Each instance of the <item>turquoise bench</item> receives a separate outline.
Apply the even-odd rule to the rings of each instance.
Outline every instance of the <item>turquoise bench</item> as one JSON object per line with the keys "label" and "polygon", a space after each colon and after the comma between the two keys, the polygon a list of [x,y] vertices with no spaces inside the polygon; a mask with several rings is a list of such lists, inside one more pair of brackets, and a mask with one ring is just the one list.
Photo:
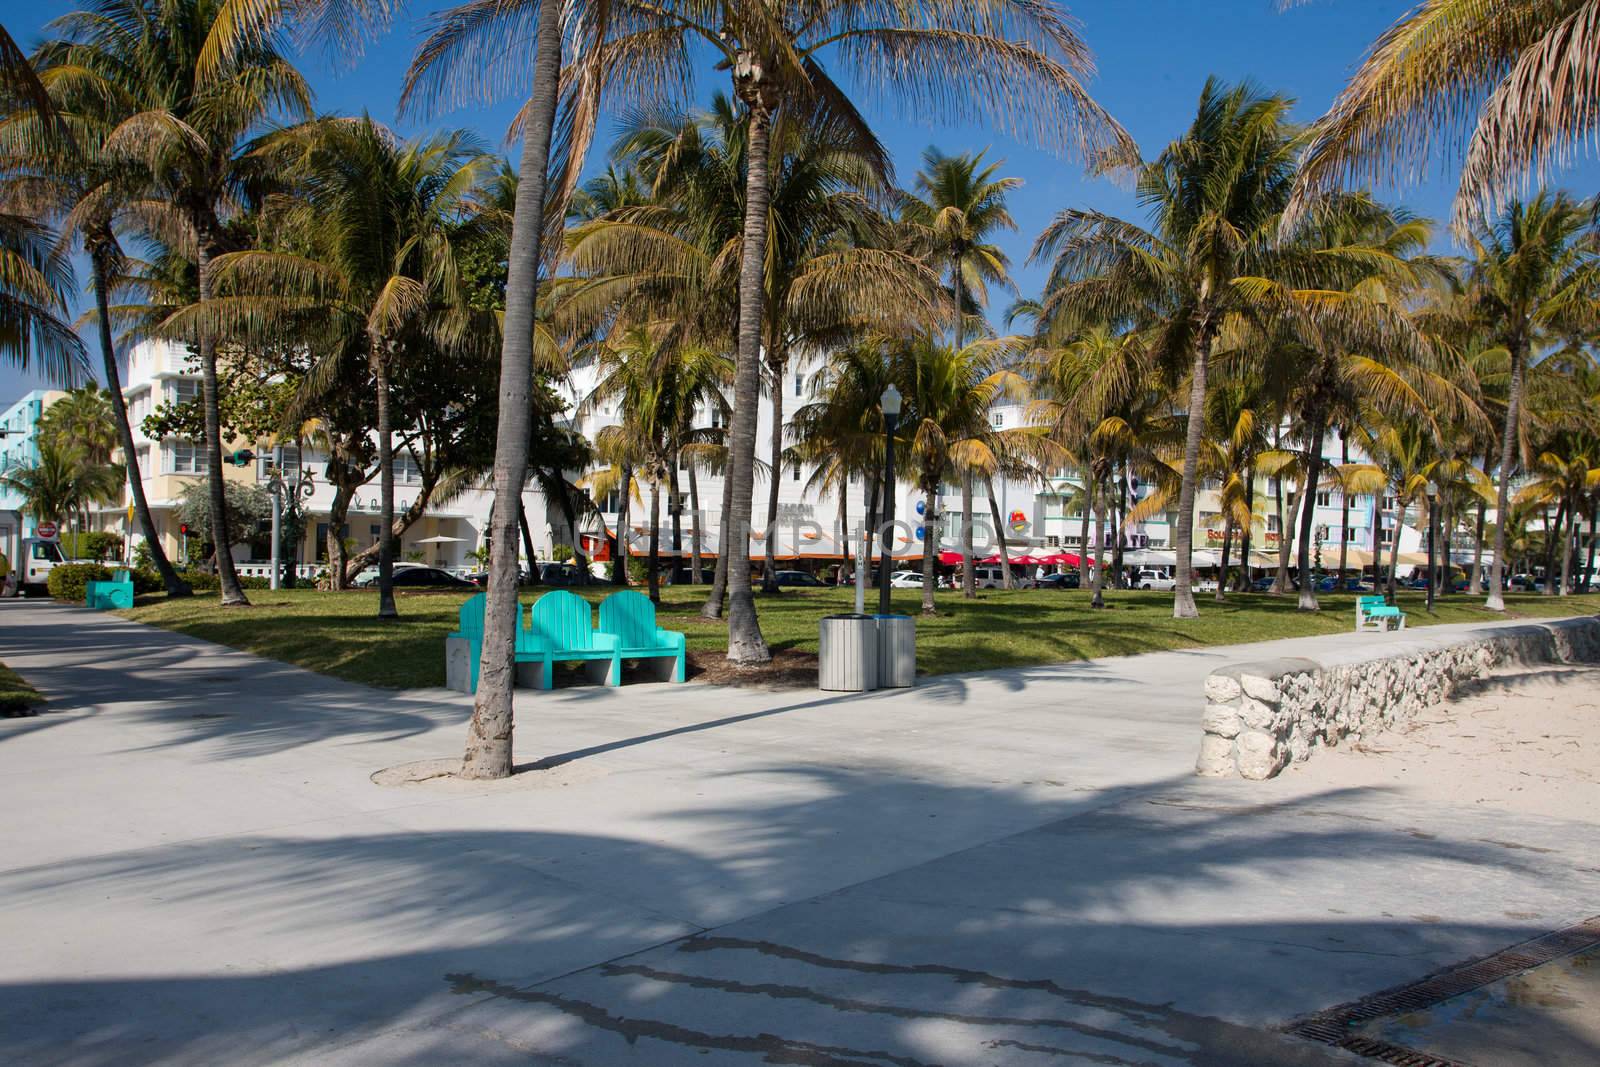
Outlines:
{"label": "turquoise bench", "polygon": [[685,682],[686,637],[683,633],[664,630],[656,626],[655,607],[647,597],[637,592],[624,590],[611,594],[602,601],[599,608],[600,633],[616,638],[620,659],[652,662],[655,673],[664,681]]}
{"label": "turquoise bench", "polygon": [[[448,635],[447,641],[459,640],[466,642],[468,649],[468,677],[466,686],[462,691],[475,694],[478,682],[483,640],[486,605],[486,593],[477,593],[461,605],[458,615],[458,630]],[[519,603],[514,653],[514,662],[540,663],[544,659],[539,652],[522,648],[523,620],[523,609]],[[451,686],[461,689],[459,683],[451,682]],[[451,669],[447,661],[447,676]]]}
{"label": "turquoise bench", "polygon": [[581,597],[563,590],[554,590],[543,595],[530,609],[525,626],[519,626],[516,641],[516,661],[521,662],[539,662],[543,667],[536,688],[549,690],[553,684],[553,667],[556,662],[582,661],[591,680],[613,687],[620,684],[621,658],[617,639],[612,635],[594,630],[590,604]]}
{"label": "turquoise bench", "polygon": [[118,569],[111,580],[91,580],[86,583],[86,606],[94,610],[127,609],[133,606],[134,589],[130,570]]}
{"label": "turquoise bench", "polygon": [[1391,628],[1405,629],[1406,615],[1396,606],[1387,604],[1384,597],[1375,595],[1359,596],[1356,603],[1356,630],[1387,630]]}

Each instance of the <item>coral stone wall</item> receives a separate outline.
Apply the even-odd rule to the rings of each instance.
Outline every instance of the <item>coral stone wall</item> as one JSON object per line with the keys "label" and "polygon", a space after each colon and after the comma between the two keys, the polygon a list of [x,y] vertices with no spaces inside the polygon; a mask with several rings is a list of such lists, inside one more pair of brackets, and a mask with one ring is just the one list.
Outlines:
{"label": "coral stone wall", "polygon": [[1340,649],[1321,659],[1282,659],[1232,665],[1212,673],[1205,682],[1204,733],[1196,769],[1200,775],[1261,780],[1276,776],[1292,761],[1306,760],[1318,745],[1334,746],[1415,716],[1422,709],[1448,700],[1457,685],[1484,676],[1499,663],[1561,663],[1600,662],[1600,619],[1585,617],[1554,622],[1471,631],[1442,644],[1422,637],[1397,638],[1383,646]]}

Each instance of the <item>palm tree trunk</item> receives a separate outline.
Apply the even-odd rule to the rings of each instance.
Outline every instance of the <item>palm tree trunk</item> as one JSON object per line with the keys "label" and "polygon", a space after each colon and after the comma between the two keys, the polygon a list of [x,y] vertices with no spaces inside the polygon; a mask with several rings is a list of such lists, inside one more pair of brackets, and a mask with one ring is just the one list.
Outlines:
{"label": "palm tree trunk", "polygon": [[1316,579],[1311,566],[1311,540],[1314,535],[1316,496],[1323,465],[1322,448],[1326,427],[1322,412],[1314,408],[1308,414],[1307,422],[1311,429],[1307,442],[1307,465],[1302,493],[1302,511],[1300,527],[1297,533],[1300,586],[1297,609],[1304,611],[1320,611],[1316,595]]}
{"label": "palm tree trunk", "polygon": [[[1341,520],[1339,563],[1339,576],[1335,587],[1342,592],[1345,588],[1348,560],[1350,501],[1344,478],[1345,470],[1340,470],[1340,487],[1342,515]],[[1349,465],[1349,454],[1346,428],[1341,427],[1341,469]]]}
{"label": "palm tree trunk", "polygon": [[868,585],[873,585],[871,578],[873,547],[877,546],[881,540],[876,531],[879,517],[879,496],[881,481],[877,475],[869,474],[865,477],[867,494],[864,530],[868,543],[864,551],[859,541],[855,547],[857,567],[866,567],[868,573]]}
{"label": "palm tree trunk", "polygon": [[1192,556],[1195,500],[1197,487],[1199,454],[1204,427],[1204,408],[1207,392],[1207,377],[1212,341],[1212,329],[1209,323],[1202,322],[1197,331],[1191,370],[1191,385],[1187,409],[1188,415],[1182,477],[1178,505],[1178,521],[1174,539],[1176,558],[1176,581],[1173,610],[1173,618],[1196,618],[1199,614],[1194,600],[1192,584]]}
{"label": "palm tree trunk", "polygon": [[986,478],[987,492],[992,521],[995,527],[999,558],[1002,571],[1002,584],[1005,589],[1011,589],[1015,587],[1009,559],[1009,547],[1001,514],[995,494],[992,478]]}
{"label": "palm tree trunk", "polygon": [[922,572],[923,576],[921,612],[925,615],[936,614],[934,594],[935,588],[935,563],[939,541],[936,513],[938,482],[934,481],[923,485],[925,503]]}
{"label": "palm tree trunk", "polygon": [[1079,562],[1080,588],[1086,588],[1092,583],[1091,564],[1091,538],[1090,527],[1094,498],[1092,473],[1087,465],[1083,468],[1082,487],[1080,537],[1080,558]]}
{"label": "palm tree trunk", "polygon": [[[770,662],[771,654],[761,632],[753,596],[745,548],[752,501],[754,455],[760,383],[760,345],[763,325],[770,197],[769,173],[772,108],[762,86],[752,80],[750,88],[739,95],[748,106],[748,157],[742,256],[739,286],[739,327],[733,410],[729,431],[731,494],[731,512],[737,528],[724,531],[724,541],[736,544],[740,559],[729,569],[728,660],[736,665],[751,666]],[[740,89],[740,76],[735,74],[736,89]]]}
{"label": "palm tree trunk", "polygon": [[1090,608],[1099,609],[1104,608],[1104,592],[1105,571],[1103,555],[1105,539],[1105,501],[1108,496],[1096,478],[1095,507],[1094,560],[1093,589]]}
{"label": "palm tree trunk", "polygon": [[[1284,491],[1284,471],[1281,467],[1275,479],[1274,494],[1279,536],[1277,569],[1269,595],[1280,596],[1287,594],[1289,584],[1288,572],[1292,540],[1290,532],[1289,520],[1291,513],[1285,506]],[[1282,450],[1281,426],[1274,429],[1274,450]]]}
{"label": "palm tree trunk", "polygon": [[1224,602],[1230,561],[1231,544],[1234,530],[1234,521],[1230,514],[1225,519],[1223,540],[1220,561],[1219,575],[1214,598],[1216,602]]}
{"label": "palm tree trunk", "polygon": [[1396,601],[1397,569],[1399,548],[1406,510],[1406,506],[1397,493],[1396,502],[1396,520],[1390,550],[1390,560],[1387,579],[1386,602],[1392,606]]}
{"label": "palm tree trunk", "polygon": [[1591,591],[1594,576],[1597,542],[1600,538],[1596,536],[1600,529],[1600,496],[1591,502],[1589,518],[1589,535],[1587,551],[1587,559],[1584,574],[1584,592]]}
{"label": "palm tree trunk", "polygon": [[[378,589],[379,593],[378,619],[399,618],[393,591],[393,562],[394,485],[392,425],[387,353],[377,348],[375,344],[372,362],[376,391],[378,455],[380,470],[380,516]],[[520,514],[522,496],[518,493],[516,513]]]}
{"label": "palm tree trunk", "polygon": [[[1483,591],[1482,563],[1487,505],[1481,498],[1477,502],[1474,542],[1473,571],[1469,587],[1470,595],[1480,595]],[[1491,453],[1485,453],[1485,472],[1492,470],[1493,457]]]}
{"label": "palm tree trunk", "polygon": [[[215,341],[209,330],[201,331],[198,346],[202,372],[202,403],[205,427],[204,447],[207,458],[212,535],[217,564],[221,606],[249,606],[232,558],[229,540],[220,433],[220,420]],[[202,305],[212,298],[210,230],[205,220],[195,219],[198,297]]]}
{"label": "palm tree trunk", "polygon": [[1511,361],[1507,400],[1506,419],[1501,442],[1496,512],[1497,516],[1491,581],[1485,605],[1488,610],[1504,611],[1504,604],[1502,592],[1507,529],[1510,515],[1510,481],[1516,466],[1520,410],[1522,399],[1527,352],[1525,339],[1518,337],[1511,346]]}
{"label": "palm tree trunk", "polygon": [[696,464],[691,460],[687,470],[692,519],[694,524],[691,535],[692,568],[690,578],[690,585],[702,584],[702,536],[703,518],[700,507],[698,482]]}
{"label": "palm tree trunk", "polygon": [[849,546],[851,537],[848,525],[848,498],[849,480],[847,476],[841,476],[839,491],[837,525],[838,533],[834,543],[841,549],[840,564],[835,577],[836,586],[845,586],[845,566],[849,559]]}
{"label": "palm tree trunk", "polygon": [[1117,589],[1127,589],[1124,560],[1127,541],[1126,527],[1128,506],[1127,477],[1127,466],[1124,462],[1119,478],[1117,504],[1115,514],[1113,560],[1112,567],[1113,587]]}
{"label": "palm tree trunk", "polygon": [[630,534],[632,493],[634,475],[632,465],[623,465],[622,470],[622,497],[619,507],[617,524],[619,549],[613,568],[613,584],[626,587],[632,584],[629,569],[632,558],[631,538]]}
{"label": "palm tree trunk", "polygon": [[1545,540],[1545,571],[1541,592],[1542,596],[1555,596],[1554,586],[1556,567],[1556,552],[1566,512],[1566,502],[1563,498],[1558,504],[1553,521],[1546,515]]}
{"label": "palm tree trunk", "polygon": [[529,572],[532,576],[535,583],[540,582],[540,576],[536,563],[536,552],[531,535],[531,529],[527,520],[525,504],[519,495],[517,510],[517,522],[520,533],[523,552],[529,564]]}
{"label": "palm tree trunk", "polygon": [[973,533],[973,517],[974,473],[969,469],[963,471],[961,487],[962,499],[962,512],[961,549],[963,558],[962,563],[962,590],[964,599],[972,599],[976,597]]}
{"label": "palm tree trunk", "polygon": [[676,582],[678,570],[683,558],[682,547],[682,510],[679,503],[680,497],[679,465],[681,453],[674,453],[669,470],[669,513],[671,520],[672,533],[671,552],[672,580]]}
{"label": "palm tree trunk", "polygon": [[650,495],[650,523],[647,580],[648,595],[652,603],[659,605],[660,601],[659,581],[660,539],[660,530],[659,519],[661,479],[658,472],[651,478]]}
{"label": "palm tree trunk", "polygon": [[1249,592],[1252,586],[1251,569],[1251,556],[1253,537],[1254,495],[1254,461],[1246,464],[1245,474],[1246,480],[1246,509],[1252,520],[1244,526],[1242,533],[1240,576],[1233,588],[1239,592]]}
{"label": "palm tree trunk", "polygon": [[776,594],[781,591],[776,579],[776,546],[778,538],[778,513],[782,470],[784,391],[784,362],[775,352],[776,346],[769,344],[772,385],[771,414],[772,414],[770,471],[766,519],[767,527],[764,542],[762,589],[763,594]]}
{"label": "palm tree trunk", "polygon": [[[724,465],[719,525],[719,550],[710,592],[700,611],[701,617],[716,620],[722,619],[728,581],[730,562],[734,550],[733,541],[732,481],[730,473]],[[744,538],[745,543],[737,547],[742,559],[747,548],[748,539]]]}
{"label": "palm tree trunk", "polygon": [[1441,572],[1439,581],[1436,587],[1438,596],[1445,597],[1453,594],[1453,565],[1452,561],[1455,515],[1448,496],[1442,492],[1440,500],[1441,510],[1440,560]]}
{"label": "palm tree trunk", "polygon": [[[564,522],[569,532],[570,541],[579,571],[579,585],[589,585],[591,580],[590,561],[588,553],[584,550],[582,535],[577,525],[577,515],[574,503],[572,487],[566,482],[564,471],[557,469],[550,471],[550,483],[559,487],[558,504],[561,510]],[[531,543],[528,548],[531,561],[532,555]]]}
{"label": "palm tree trunk", "polygon": [[542,4],[538,10],[535,66],[521,158],[508,257],[494,471],[496,505],[478,685],[461,774],[466,779],[504,778],[513,772],[513,670],[514,638],[519,616],[515,507],[525,481],[532,406],[532,354],[550,144],[557,102],[561,54],[560,4]]}
{"label": "palm tree trunk", "polygon": [[[149,509],[130,421],[120,382],[120,376],[109,319],[108,292],[111,272],[104,248],[97,242],[91,253],[94,293],[97,311],[97,329],[106,384],[115,416],[125,460],[126,472],[135,513],[153,562],[169,598],[193,595],[192,588],[179,576],[166,555]],[[131,544],[126,548],[131,559]]]}
{"label": "palm tree trunk", "polygon": [[1562,575],[1559,596],[1568,596],[1572,585],[1572,570],[1575,553],[1573,542],[1577,527],[1577,501],[1572,501],[1567,508],[1567,521],[1563,534],[1561,545],[1562,564],[1561,569]]}

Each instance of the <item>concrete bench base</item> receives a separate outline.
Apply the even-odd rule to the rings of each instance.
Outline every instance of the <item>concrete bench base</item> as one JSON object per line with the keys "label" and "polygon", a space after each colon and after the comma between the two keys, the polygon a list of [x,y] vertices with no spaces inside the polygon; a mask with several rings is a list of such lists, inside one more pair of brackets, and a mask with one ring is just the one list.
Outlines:
{"label": "concrete bench base", "polygon": [[445,645],[446,673],[446,687],[457,692],[470,694],[472,673],[471,656],[471,644],[465,637],[447,637]]}

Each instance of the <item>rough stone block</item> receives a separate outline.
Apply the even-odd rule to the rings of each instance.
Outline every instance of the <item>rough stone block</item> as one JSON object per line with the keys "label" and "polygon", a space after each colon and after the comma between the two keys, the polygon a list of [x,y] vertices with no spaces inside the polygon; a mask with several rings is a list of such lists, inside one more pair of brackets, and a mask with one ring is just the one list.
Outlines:
{"label": "rough stone block", "polygon": [[1196,772],[1201,776],[1222,777],[1237,775],[1233,754],[1233,741],[1215,734],[1208,733],[1203,737],[1199,756],[1196,765]]}
{"label": "rough stone block", "polygon": [[1240,732],[1242,725],[1238,709],[1235,705],[1213,703],[1208,705],[1203,717],[1203,727],[1207,733],[1230,739],[1234,737]]}
{"label": "rough stone block", "polygon": [[1257,730],[1266,730],[1272,727],[1277,717],[1277,709],[1273,706],[1256,699],[1244,696],[1239,703],[1239,716],[1247,726]]}
{"label": "rough stone block", "polygon": [[1213,703],[1227,703],[1237,699],[1241,695],[1242,689],[1239,681],[1235,678],[1217,671],[1207,677],[1204,684],[1205,695]]}
{"label": "rough stone block", "polygon": [[1281,690],[1277,678],[1263,676],[1255,674],[1242,674],[1239,679],[1241,687],[1247,696],[1263,701],[1275,703],[1281,699]]}
{"label": "rough stone block", "polygon": [[1281,772],[1287,761],[1288,750],[1274,735],[1254,730],[1249,730],[1241,733],[1235,741],[1237,767],[1241,776],[1253,780],[1264,780],[1275,776]]}

